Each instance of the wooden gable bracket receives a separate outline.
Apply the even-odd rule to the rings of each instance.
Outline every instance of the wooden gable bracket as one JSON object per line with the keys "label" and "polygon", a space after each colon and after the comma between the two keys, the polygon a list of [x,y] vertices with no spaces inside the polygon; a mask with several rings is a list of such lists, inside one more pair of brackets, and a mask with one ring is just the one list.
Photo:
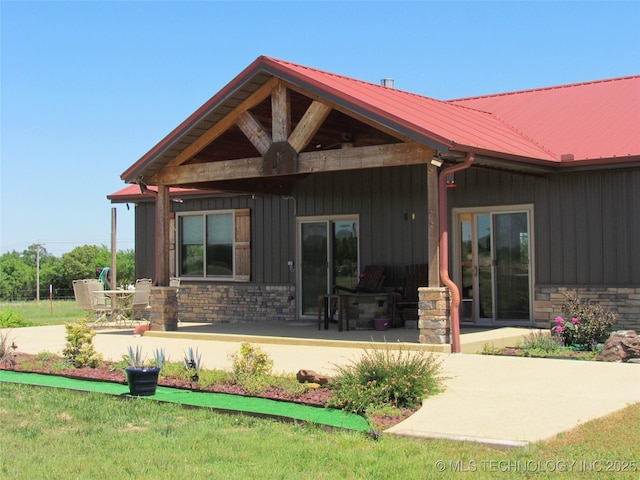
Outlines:
{"label": "wooden gable bracket", "polygon": [[264,176],[281,175],[290,175],[298,172],[298,155],[316,133],[332,108],[318,101],[314,101],[307,110],[293,132],[291,132],[291,115],[290,96],[287,88],[282,82],[278,82],[271,93],[272,115],[272,137],[268,133],[256,118],[248,111],[242,112],[236,120],[236,124],[263,157],[263,167],[262,172]]}

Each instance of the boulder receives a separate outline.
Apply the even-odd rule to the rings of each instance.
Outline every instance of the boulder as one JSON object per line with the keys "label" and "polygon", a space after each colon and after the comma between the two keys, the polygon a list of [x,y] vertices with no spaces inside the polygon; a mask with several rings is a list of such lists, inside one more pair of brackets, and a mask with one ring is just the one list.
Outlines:
{"label": "boulder", "polygon": [[619,362],[628,362],[637,363],[636,359],[640,359],[640,337],[634,330],[620,330],[612,333],[604,345],[598,358],[600,361]]}
{"label": "boulder", "polygon": [[313,383],[323,385],[330,383],[330,377],[321,375],[312,370],[308,370],[302,369],[297,372],[296,377],[300,383],[308,383],[312,384]]}

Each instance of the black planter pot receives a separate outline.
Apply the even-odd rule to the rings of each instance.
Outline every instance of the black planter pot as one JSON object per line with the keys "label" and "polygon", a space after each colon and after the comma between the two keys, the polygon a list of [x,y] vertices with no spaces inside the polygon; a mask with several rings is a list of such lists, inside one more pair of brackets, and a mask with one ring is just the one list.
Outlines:
{"label": "black planter pot", "polygon": [[131,395],[138,396],[150,396],[155,394],[157,386],[160,369],[156,367],[140,369],[138,368],[126,367],[125,369],[130,392]]}

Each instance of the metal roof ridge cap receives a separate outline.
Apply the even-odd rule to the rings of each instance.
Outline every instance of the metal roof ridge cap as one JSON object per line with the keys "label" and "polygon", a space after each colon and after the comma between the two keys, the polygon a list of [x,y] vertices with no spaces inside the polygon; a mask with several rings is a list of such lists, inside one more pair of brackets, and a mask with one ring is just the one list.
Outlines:
{"label": "metal roof ridge cap", "polygon": [[[286,72],[290,74],[284,79],[292,83],[301,88],[309,90],[320,90],[325,93],[328,97],[333,97],[332,102],[341,103],[355,112],[359,110],[365,110],[373,115],[368,117],[375,121],[382,123],[379,119],[386,119],[399,127],[406,128],[437,143],[441,146],[450,149],[456,146],[456,142],[452,139],[445,138],[431,131],[416,127],[414,123],[405,121],[400,117],[390,114],[385,110],[374,106],[340,90],[329,86],[321,81],[291,70],[287,68]],[[316,71],[372,86],[382,88],[386,88],[379,85],[348,77],[334,74],[320,70]],[[265,70],[272,75],[278,74],[281,79],[285,73],[277,65],[275,71]],[[442,103],[442,101],[429,97],[421,97],[435,102]],[[410,92],[405,92],[401,90],[394,91],[410,95],[419,96]],[[342,102],[337,102],[336,99],[342,100]],[[296,80],[299,82],[292,81],[292,79]]]}
{"label": "metal roof ridge cap", "polygon": [[640,79],[640,74],[636,75],[631,75],[606,79],[593,80],[589,81],[577,82],[566,84],[548,86],[505,92],[501,92],[483,95],[478,95],[442,100],[447,103],[452,103],[473,100],[516,95],[562,89],[579,87],[597,84],[607,83],[621,81],[625,80]]}

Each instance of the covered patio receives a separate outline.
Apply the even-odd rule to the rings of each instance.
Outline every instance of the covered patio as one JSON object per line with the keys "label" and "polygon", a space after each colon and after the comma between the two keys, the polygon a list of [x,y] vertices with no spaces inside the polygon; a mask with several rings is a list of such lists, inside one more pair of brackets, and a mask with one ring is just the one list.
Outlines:
{"label": "covered patio", "polygon": [[[315,322],[306,321],[263,322],[230,323],[192,323],[180,322],[176,331],[148,331],[143,334],[151,337],[177,338],[188,340],[209,340],[235,342],[242,341],[253,343],[354,348],[367,348],[385,346],[410,350],[418,350],[445,353],[452,352],[449,344],[427,344],[418,342],[418,329],[392,328],[384,331],[370,330],[361,330],[339,331],[334,322],[328,330],[318,330]],[[538,329],[522,327],[499,327],[501,328],[463,326],[460,331],[461,353],[481,353],[485,345],[496,347],[514,346]]]}

